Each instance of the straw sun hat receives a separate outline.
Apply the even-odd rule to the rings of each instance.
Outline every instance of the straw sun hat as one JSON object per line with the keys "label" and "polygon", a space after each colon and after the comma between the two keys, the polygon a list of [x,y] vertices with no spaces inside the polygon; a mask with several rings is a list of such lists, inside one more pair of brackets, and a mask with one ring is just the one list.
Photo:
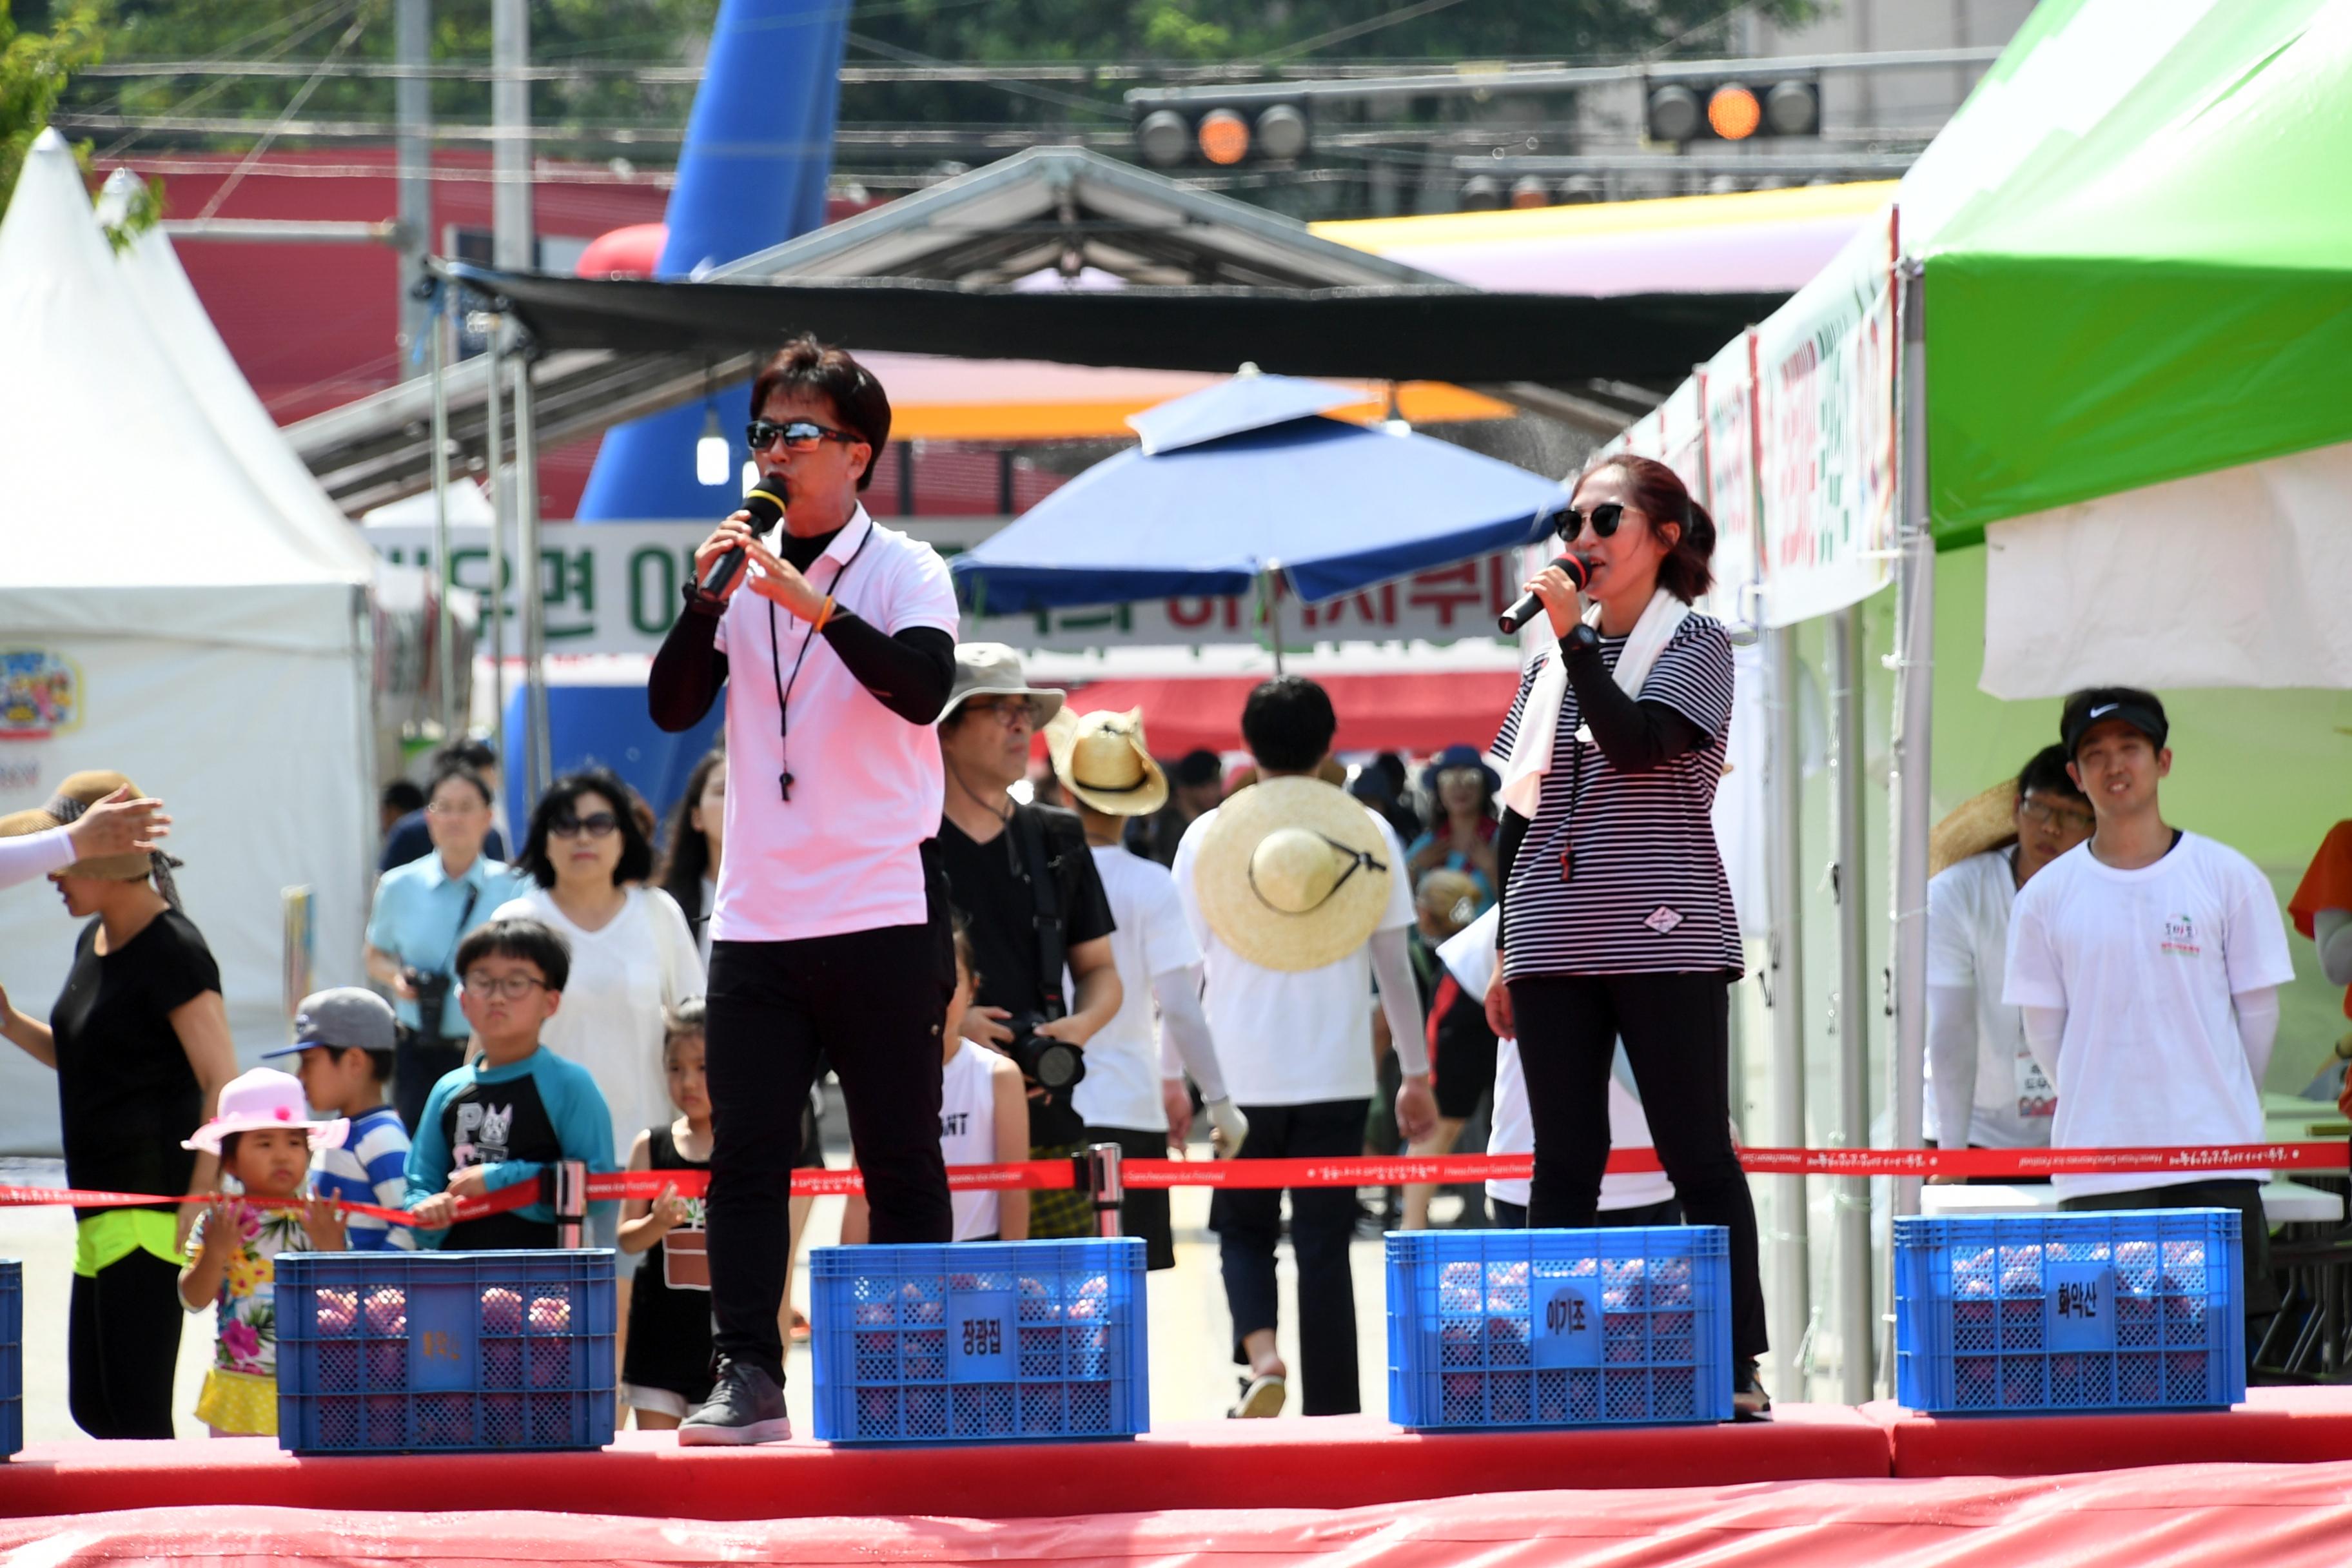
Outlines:
{"label": "straw sun hat", "polygon": [[[0,816],[0,837],[26,836],[71,825],[89,810],[119,789],[129,787],[134,798],[140,793],[123,774],[110,771],[85,771],[67,776],[44,807]],[[134,851],[76,860],[62,875],[115,880],[133,880],[154,875],[159,889],[176,905],[178,901],[169,873],[184,863],[159,851]]]}
{"label": "straw sun hat", "polygon": [[1235,954],[1268,969],[1296,973],[1320,968],[1351,952],[1372,934],[1389,900],[1391,878],[1399,873],[1382,834],[1366,808],[1337,788],[1318,779],[1287,776],[1266,780],[1224,802],[1203,838],[1194,869],[1195,891],[1209,926]]}
{"label": "straw sun hat", "polygon": [[1969,858],[2015,842],[2017,836],[2014,819],[2018,800],[2016,780],[2008,778],[1985,790],[1957,807],[1930,831],[1928,869],[1931,877]]}
{"label": "straw sun hat", "polygon": [[1069,794],[1096,811],[1114,816],[1147,816],[1160,809],[1170,795],[1167,777],[1150,753],[1144,736],[1140,707],[1123,713],[1103,710],[1079,715],[1063,707],[1045,726],[1045,735],[1054,773]]}

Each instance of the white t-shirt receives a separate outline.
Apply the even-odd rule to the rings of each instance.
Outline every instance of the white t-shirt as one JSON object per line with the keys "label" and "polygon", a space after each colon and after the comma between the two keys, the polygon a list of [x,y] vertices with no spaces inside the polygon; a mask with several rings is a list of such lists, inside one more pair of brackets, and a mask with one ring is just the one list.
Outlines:
{"label": "white t-shirt", "polygon": [[1933,1132],[1939,1143],[2007,1149],[2047,1147],[2056,1091],[2029,1052],[2020,1009],[2002,1001],[2010,924],[2016,896],[2013,847],[1974,855],[1949,867],[1927,883],[1927,986],[1973,988],[1975,1068],[1972,1106],[1966,1129],[1947,1132],[1938,1122]]}
{"label": "white t-shirt", "polygon": [[[2231,996],[2285,984],[2294,976],[2280,906],[2266,879],[2243,854],[2200,835],[2184,833],[2170,852],[2147,868],[2122,871],[2097,862],[2086,843],[2059,858],[2019,891],[2011,919],[2004,1000],[2013,1006],[2064,1008],[2065,1021],[2056,1060],[2044,1063],[2059,1092],[2051,1143],[2057,1148],[2259,1143],[2265,1131],[2260,1092],[2238,1027]],[[2267,1172],[2189,1170],[2055,1176],[2053,1184],[2063,1195],[2095,1194],[2222,1177],[2264,1179]]]}
{"label": "white t-shirt", "polygon": [[[992,1064],[1006,1058],[966,1038],[942,1069],[940,1139],[944,1161],[949,1166],[989,1164],[996,1162]],[[996,1235],[1001,1227],[999,1199],[996,1190],[952,1191],[953,1241],[966,1241]]]}
{"label": "white t-shirt", "polygon": [[587,931],[562,915],[547,889],[536,889],[497,908],[492,918],[529,917],[545,923],[564,940],[571,952],[571,972],[559,1010],[541,1030],[541,1042],[555,1053],[590,1069],[611,1113],[614,1149],[631,1148],[638,1131],[674,1121],[663,1060],[664,1008],[704,994],[704,973],[683,913],[669,894],[657,889],[630,888],[620,913],[598,931]]}
{"label": "white t-shirt", "polygon": [[[1192,821],[1179,846],[1172,870],[1185,918],[1203,954],[1206,977],[1204,1005],[1231,1098],[1240,1105],[1295,1105],[1370,1098],[1376,1088],[1371,1046],[1372,975],[1367,946],[1318,969],[1288,973],[1261,967],[1231,952],[1210,930],[1194,890],[1194,868],[1202,841],[1219,814],[1214,808]],[[1375,929],[1402,930],[1413,924],[1412,900],[1402,846],[1388,823],[1367,808],[1366,815],[1379,832],[1391,872],[1388,902]]]}
{"label": "white t-shirt", "polygon": [[[1517,1040],[1498,1039],[1488,1154],[1532,1154],[1535,1145],[1534,1123]],[[1492,906],[1485,914],[1438,948],[1438,957],[1467,994],[1484,996],[1495,968],[1495,940],[1499,910]],[[1631,1078],[1620,1045],[1617,1063],[1607,1085],[1612,1148],[1651,1148],[1654,1142],[1639,1100],[1622,1079]],[[1613,1210],[1651,1206],[1673,1199],[1675,1190],[1662,1172],[1605,1174],[1597,1208]],[[1531,1184],[1528,1179],[1491,1179],[1486,1184],[1488,1197],[1525,1207],[1529,1203]]]}
{"label": "white t-shirt", "polygon": [[1086,1075],[1074,1090],[1074,1104],[1087,1125],[1147,1131],[1165,1131],[1168,1123],[1160,1089],[1161,1071],[1154,1033],[1151,982],[1156,976],[1198,964],[1202,959],[1170,869],[1118,846],[1092,847],[1092,855],[1117,925],[1109,940],[1123,993],[1122,1005],[1110,1022],[1089,1039],[1085,1049]]}
{"label": "white t-shirt", "polygon": [[[727,657],[725,847],[709,932],[718,941],[777,942],[927,922],[929,916],[919,845],[938,826],[945,778],[935,731],[895,715],[864,687],[814,628],[746,587],[733,594],[721,617],[714,646]],[[957,635],[960,616],[945,563],[930,546],[873,522],[861,505],[806,574],[813,586],[889,636],[920,626]],[[789,801],[782,799],[779,780],[788,770],[793,779]],[[780,719],[779,687],[787,698]]]}

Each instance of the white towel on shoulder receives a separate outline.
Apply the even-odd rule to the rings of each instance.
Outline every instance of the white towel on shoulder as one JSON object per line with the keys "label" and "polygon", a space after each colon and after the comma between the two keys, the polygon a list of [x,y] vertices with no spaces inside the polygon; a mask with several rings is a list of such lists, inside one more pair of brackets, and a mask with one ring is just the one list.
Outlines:
{"label": "white towel on shoulder", "polygon": [[[1532,821],[1539,803],[1543,778],[1550,769],[1559,713],[1568,684],[1564,661],[1555,643],[1538,656],[1543,662],[1528,695],[1509,756],[1488,758],[1503,780],[1496,798],[1506,806]],[[1635,699],[1656,660],[1692,610],[1661,586],[1637,620],[1612,671],[1616,685]],[[1602,606],[1594,602],[1584,615],[1585,624],[1598,626]],[[1578,740],[1591,740],[1589,727],[1580,727]]]}

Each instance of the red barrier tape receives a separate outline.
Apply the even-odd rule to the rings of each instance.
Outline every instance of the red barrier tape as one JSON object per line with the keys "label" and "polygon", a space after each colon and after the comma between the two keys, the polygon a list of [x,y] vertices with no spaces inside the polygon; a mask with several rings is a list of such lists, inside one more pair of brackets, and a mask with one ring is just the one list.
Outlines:
{"label": "red barrier tape", "polygon": [[[2339,1141],[2200,1147],[2056,1150],[1741,1149],[1740,1161],[1749,1174],[2020,1176],[2146,1172],[2229,1172],[2246,1169],[2342,1171],[2352,1167],[2352,1144]],[[1122,1162],[1123,1182],[1137,1190],[1192,1186],[1233,1189],[1393,1185],[1528,1179],[1533,1168],[1530,1155],[1458,1154],[1441,1157],[1184,1161],[1132,1159]],[[949,1185],[955,1190],[1067,1190],[1078,1184],[1073,1161],[1066,1159],[949,1167]],[[709,1173],[692,1171],[591,1173],[585,1192],[591,1201],[653,1200],[672,1190],[688,1197],[705,1193]],[[210,1202],[209,1194],[175,1197],[63,1189],[0,1186],[0,1206],[70,1205],[86,1208]],[[793,1173],[793,1196],[862,1194],[862,1178],[856,1169],[802,1169]],[[541,1197],[538,1184],[525,1183],[459,1205],[457,1217],[467,1220],[525,1206]],[[1653,1173],[1663,1169],[1653,1148],[1612,1151],[1607,1168],[1612,1173]],[[368,1205],[344,1204],[345,1212],[372,1215],[394,1223],[415,1224],[408,1213]]]}

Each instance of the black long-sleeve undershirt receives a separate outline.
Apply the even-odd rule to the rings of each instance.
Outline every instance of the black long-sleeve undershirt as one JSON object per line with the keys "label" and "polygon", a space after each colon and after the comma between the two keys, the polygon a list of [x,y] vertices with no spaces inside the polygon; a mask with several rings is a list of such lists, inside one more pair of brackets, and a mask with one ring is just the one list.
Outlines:
{"label": "black long-sleeve undershirt", "polygon": [[[1648,771],[1705,744],[1707,736],[1693,720],[1671,705],[1658,700],[1638,700],[1618,686],[1599,648],[1577,649],[1563,643],[1560,651],[1582,723],[1591,730],[1594,744],[1612,766],[1631,773]],[[1497,903],[1504,903],[1515,858],[1531,824],[1528,818],[1507,807],[1503,811],[1497,842],[1498,875]],[[1555,739],[1555,763],[1559,762],[1561,749]]]}
{"label": "black long-sleeve undershirt", "polygon": [[[931,724],[943,710],[953,682],[955,641],[951,634],[933,627],[910,627],[894,636],[837,606],[821,634],[857,680],[895,714],[913,724]],[[680,733],[702,721],[729,676],[729,658],[715,648],[715,634],[725,605],[688,601],[654,659],[648,684],[649,712],[659,729]],[[831,544],[838,531],[812,538],[786,534],[777,542],[780,557],[805,572]]]}

